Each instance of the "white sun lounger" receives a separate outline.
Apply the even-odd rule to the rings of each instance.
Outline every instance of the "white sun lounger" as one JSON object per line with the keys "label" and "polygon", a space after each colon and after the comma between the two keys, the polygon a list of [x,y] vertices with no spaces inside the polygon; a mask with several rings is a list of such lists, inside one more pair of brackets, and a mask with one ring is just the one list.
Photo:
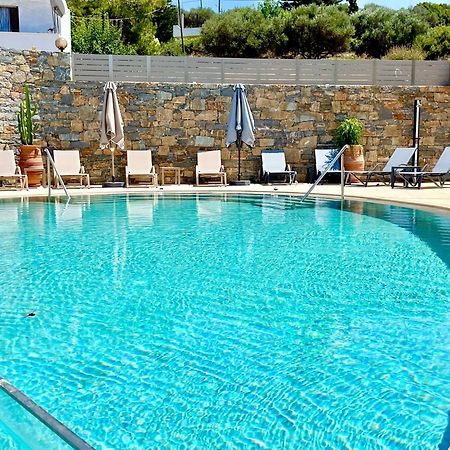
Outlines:
{"label": "white sun lounger", "polygon": [[[395,179],[399,177],[403,179],[406,185],[416,186],[420,189],[423,181],[428,179],[434,183],[437,187],[443,187],[445,183],[450,177],[450,147],[445,147],[440,157],[433,168],[429,171],[425,171],[426,165],[422,168],[416,167],[417,171],[412,171],[413,167],[404,169],[406,170],[398,169],[395,173]],[[394,187],[394,180],[392,180],[392,187]]]}
{"label": "white sun lounger", "polygon": [[[367,186],[370,181],[380,181],[389,186],[391,179],[392,168],[395,167],[406,166],[412,157],[416,150],[415,146],[410,148],[396,148],[394,152],[391,156],[388,161],[382,169],[378,169],[382,164],[376,164],[371,170],[359,171],[345,171],[347,181],[352,174],[359,182],[365,186]],[[364,176],[366,180],[362,180]]]}
{"label": "white sun lounger", "polygon": [[270,177],[276,175],[281,175],[288,178],[290,185],[296,180],[297,172],[290,169],[290,165],[286,163],[285,152],[281,149],[267,149],[261,151],[262,165],[262,183],[270,183]]}
{"label": "white sun lounger", "polygon": [[127,165],[125,169],[126,187],[129,187],[130,183],[130,178],[143,178],[147,177],[152,185],[156,187],[158,184],[157,174],[155,168],[152,163],[152,155],[151,150],[134,150],[130,151],[127,151]]}
{"label": "white sun lounger", "polygon": [[196,184],[200,185],[201,178],[209,178],[207,179],[215,178],[219,178],[219,185],[227,185],[227,178],[226,173],[221,161],[221,150],[210,150],[208,151],[198,151],[197,155],[196,176]]}
{"label": "white sun lounger", "polygon": [[[89,174],[85,173],[85,170],[80,161],[80,154],[78,150],[53,150],[53,158],[58,172],[62,179],[67,178],[71,179],[76,178],[80,178],[80,187],[83,187],[83,181],[86,181],[86,187],[90,188],[90,179]],[[59,180],[55,173],[55,184],[58,189],[59,186]]]}
{"label": "white sun lounger", "polygon": [[0,152],[0,179],[14,179],[16,184],[16,189],[19,185],[22,190],[25,187],[28,191],[28,178],[26,174],[22,174],[20,167],[16,164],[13,150],[4,150]]}
{"label": "white sun lounger", "polygon": [[[325,171],[327,170],[330,163],[332,161],[339,151],[339,148],[330,148],[326,149],[316,148],[315,151],[315,160],[316,162],[314,180],[315,180]],[[329,169],[326,175],[331,174],[341,174],[340,165],[340,159],[338,159],[331,169]]]}

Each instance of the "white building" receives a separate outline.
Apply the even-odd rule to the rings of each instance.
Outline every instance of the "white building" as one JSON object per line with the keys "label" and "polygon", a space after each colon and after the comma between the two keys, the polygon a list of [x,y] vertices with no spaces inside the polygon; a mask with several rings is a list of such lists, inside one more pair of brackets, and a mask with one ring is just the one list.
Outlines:
{"label": "white building", "polygon": [[0,47],[21,50],[36,50],[53,52],[58,50],[55,45],[55,40],[59,37],[63,37],[67,42],[66,52],[70,52],[71,46],[71,32],[70,13],[65,0],[0,0]]}

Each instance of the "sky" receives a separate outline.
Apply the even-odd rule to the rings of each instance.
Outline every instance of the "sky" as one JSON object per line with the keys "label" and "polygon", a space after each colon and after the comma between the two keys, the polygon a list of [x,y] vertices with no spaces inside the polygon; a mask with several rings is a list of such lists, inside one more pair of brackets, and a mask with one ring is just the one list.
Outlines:
{"label": "sky", "polygon": [[[396,9],[412,6],[425,0],[358,0],[358,5],[360,8],[369,3],[374,3]],[[218,8],[218,0],[181,0],[181,7],[187,10],[193,8],[197,8],[202,4],[203,7],[208,7],[217,12]],[[256,5],[258,2],[254,0],[220,0],[221,4],[221,10],[231,9],[237,7],[249,6]],[[450,4],[450,0],[427,0],[433,3],[439,3]]]}

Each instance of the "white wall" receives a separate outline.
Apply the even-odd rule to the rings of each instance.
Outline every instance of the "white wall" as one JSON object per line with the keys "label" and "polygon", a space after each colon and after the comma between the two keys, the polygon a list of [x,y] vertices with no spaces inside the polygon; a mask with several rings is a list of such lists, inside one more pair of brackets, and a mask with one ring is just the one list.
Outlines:
{"label": "white wall", "polygon": [[[189,37],[200,36],[202,28],[200,27],[191,28],[183,28],[183,36],[185,37]],[[173,25],[173,37],[180,38],[181,36],[181,30],[179,25]]]}
{"label": "white wall", "polygon": [[17,6],[19,10],[19,32],[47,32],[48,29],[53,27],[52,14],[51,8],[49,0],[0,0],[1,6]]}
{"label": "white wall", "polygon": [[[53,27],[52,11],[51,9],[50,0],[0,0],[0,6],[17,6],[19,10],[19,33],[12,33],[0,32],[0,47],[18,49],[18,50],[25,49],[30,50],[34,48],[38,50],[49,51],[57,51],[54,43],[58,35],[53,33],[49,33],[48,30]],[[68,44],[66,52],[70,51],[70,28],[70,11],[60,19],[61,27],[61,35],[67,40]]]}
{"label": "white wall", "polygon": [[[8,49],[23,50],[33,50],[51,52],[57,52],[58,50],[55,45],[55,40],[57,39],[58,35],[51,33],[34,33],[0,32],[0,47]],[[69,50],[66,49],[66,52],[71,50],[68,45]]]}

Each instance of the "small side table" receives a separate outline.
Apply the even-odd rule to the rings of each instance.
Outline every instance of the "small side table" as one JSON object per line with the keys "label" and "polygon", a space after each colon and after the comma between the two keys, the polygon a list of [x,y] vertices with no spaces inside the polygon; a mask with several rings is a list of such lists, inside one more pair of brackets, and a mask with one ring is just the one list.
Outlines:
{"label": "small side table", "polygon": [[182,168],[178,167],[170,166],[166,166],[168,167],[161,167],[160,170],[160,176],[161,178],[160,183],[161,185],[165,185],[165,178],[169,172],[174,172],[174,184],[180,185],[181,183],[181,172]]}
{"label": "small side table", "polygon": [[[395,182],[397,177],[397,173],[401,173],[402,171],[407,172],[419,172],[423,169],[422,168],[421,166],[415,166],[409,165],[411,166],[393,166],[391,169],[390,182],[392,190],[395,186]],[[406,186],[407,185],[406,181],[404,181],[404,185]],[[411,175],[411,178],[414,178],[414,175]]]}

